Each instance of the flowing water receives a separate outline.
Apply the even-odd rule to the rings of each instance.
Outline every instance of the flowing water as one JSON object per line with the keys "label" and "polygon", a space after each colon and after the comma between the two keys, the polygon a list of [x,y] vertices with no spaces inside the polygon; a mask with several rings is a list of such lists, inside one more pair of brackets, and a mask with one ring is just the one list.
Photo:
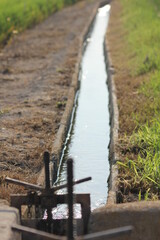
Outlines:
{"label": "flowing water", "polygon": [[105,59],[104,54],[104,42],[109,16],[110,5],[107,5],[99,9],[91,32],[90,33],[88,38],[85,43],[85,48],[81,64],[81,68],[79,76],[80,86],[76,103],[76,108],[72,125],[72,129],[68,137],[69,139],[65,149],[61,167],[59,172],[58,183],[60,184],[64,181],[66,181],[66,159],[71,156],[74,160],[74,178],[79,179],[90,176],[92,177],[92,181],[75,186],[75,193],[91,193],[91,206],[92,210],[106,203],[108,188],[107,180],[109,175],[110,168],[108,159],[109,151],[108,147],[110,139],[109,112],[108,106],[109,104],[109,95],[107,85],[107,76]]}

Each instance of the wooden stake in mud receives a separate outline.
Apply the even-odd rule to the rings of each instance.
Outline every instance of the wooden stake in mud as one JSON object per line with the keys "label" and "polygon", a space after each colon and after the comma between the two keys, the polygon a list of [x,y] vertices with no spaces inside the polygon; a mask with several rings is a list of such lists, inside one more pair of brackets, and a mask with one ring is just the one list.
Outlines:
{"label": "wooden stake in mud", "polygon": [[68,159],[67,164],[67,177],[68,187],[67,185],[68,191],[68,210],[69,210],[68,225],[67,238],[68,240],[72,240],[74,239],[73,236],[73,161],[72,159]]}
{"label": "wooden stake in mud", "polygon": [[50,189],[50,176],[49,167],[50,157],[49,152],[45,151],[47,152],[44,152],[44,157],[45,171],[45,187],[46,189]]}
{"label": "wooden stake in mud", "polygon": [[[49,152],[45,151],[47,152],[44,152],[44,156],[45,172],[45,189],[48,191],[50,191],[50,171],[49,167],[50,161],[50,156]],[[48,220],[47,229],[48,227],[47,231],[51,233],[51,229],[52,215],[52,209],[51,207],[47,207],[47,222]]]}

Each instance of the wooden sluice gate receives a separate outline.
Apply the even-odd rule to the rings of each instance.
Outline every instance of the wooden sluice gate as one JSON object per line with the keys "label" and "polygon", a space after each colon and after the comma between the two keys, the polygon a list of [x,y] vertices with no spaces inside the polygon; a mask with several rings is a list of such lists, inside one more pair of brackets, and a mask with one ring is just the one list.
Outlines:
{"label": "wooden sluice gate", "polygon": [[[17,231],[22,233],[22,240],[32,240],[30,239],[39,240],[44,240],[55,239],[59,240],[66,239],[70,240],[75,239],[108,239],[119,236],[123,234],[129,234],[132,230],[132,226],[122,227],[123,228],[114,229],[92,234],[88,234],[88,228],[91,211],[90,202],[90,194],[73,194],[73,186],[87,181],[91,180],[91,177],[89,177],[75,181],[73,179],[73,160],[68,158],[67,165],[67,183],[59,186],[51,186],[50,174],[49,167],[50,157],[48,152],[44,152],[45,176],[45,187],[24,182],[6,177],[5,181],[8,183],[19,185],[24,187],[28,190],[27,194],[19,194],[11,195],[11,206],[16,208],[19,210],[21,221],[21,225],[16,224],[12,226],[12,231]],[[68,204],[68,219],[54,219],[52,209],[58,207],[56,206],[60,204]],[[74,204],[80,204],[81,208],[81,218],[77,219],[74,219],[74,213],[73,208]],[[67,194],[56,194],[56,191],[67,188]],[[75,222],[77,226],[78,232],[77,234],[74,226]],[[46,216],[44,219],[44,214],[46,211]],[[25,213],[23,217],[22,211]]]}

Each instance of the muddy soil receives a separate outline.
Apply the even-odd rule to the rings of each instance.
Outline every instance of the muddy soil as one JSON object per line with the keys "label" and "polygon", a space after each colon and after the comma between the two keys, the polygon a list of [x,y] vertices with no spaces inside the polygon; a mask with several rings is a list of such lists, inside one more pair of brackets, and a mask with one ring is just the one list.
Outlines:
{"label": "muddy soil", "polygon": [[[81,1],[77,4],[71,7],[66,8],[61,11],[56,13],[51,16],[41,24],[14,37],[0,52],[0,146],[0,174],[1,178],[6,175],[31,182],[36,182],[38,174],[42,167],[42,157],[44,150],[51,150],[68,97],[69,98],[68,94],[78,54],[79,48],[80,36],[91,13],[97,1]],[[8,198],[9,193],[20,191],[16,188],[10,187],[7,189],[1,186],[0,191],[0,197]]]}

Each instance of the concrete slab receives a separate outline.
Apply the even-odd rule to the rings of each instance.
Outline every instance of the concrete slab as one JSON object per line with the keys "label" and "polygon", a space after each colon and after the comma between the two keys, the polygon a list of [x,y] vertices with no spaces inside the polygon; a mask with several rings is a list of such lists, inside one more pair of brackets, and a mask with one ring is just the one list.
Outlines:
{"label": "concrete slab", "polygon": [[10,207],[6,205],[6,201],[0,200],[0,239],[7,240],[21,240],[21,234],[16,232],[13,232],[11,228],[12,225],[15,224],[20,224],[20,222],[19,213],[17,209]]}
{"label": "concrete slab", "polygon": [[117,238],[114,238],[114,240],[124,240],[128,239],[133,240],[159,240],[160,238],[160,203],[159,201],[153,202],[148,202],[144,201],[142,202],[138,202],[123,204],[116,204],[105,206],[107,207],[100,208],[94,211],[91,217],[90,233],[91,232],[97,232],[107,230],[113,228],[121,227],[129,225],[133,225],[134,229],[133,233],[129,236],[125,236]]}

